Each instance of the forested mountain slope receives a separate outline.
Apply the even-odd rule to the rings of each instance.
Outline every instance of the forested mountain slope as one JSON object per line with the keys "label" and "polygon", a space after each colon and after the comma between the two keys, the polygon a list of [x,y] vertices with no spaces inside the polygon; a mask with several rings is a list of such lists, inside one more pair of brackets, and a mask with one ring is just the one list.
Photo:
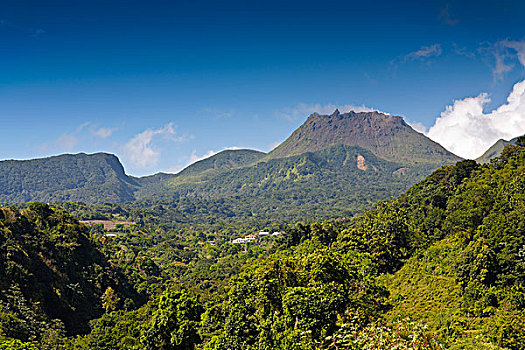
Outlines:
{"label": "forested mountain slope", "polygon": [[[234,349],[398,349],[524,349],[525,325],[525,140],[519,138],[516,145],[505,148],[501,156],[484,165],[469,160],[442,167],[395,200],[377,203],[374,207],[351,220],[290,225],[275,241],[256,241],[242,247],[223,239],[214,245],[200,241],[207,238],[204,233],[165,231],[164,236],[173,238],[159,241],[162,225],[152,225],[152,236],[145,234],[146,226],[133,233],[126,233],[105,247],[115,263],[125,259],[132,248],[138,254],[154,247],[155,256],[167,263],[187,261],[184,269],[171,269],[173,285],[140,308],[132,311],[107,309],[104,315],[91,323],[91,332],[84,336],[63,340],[63,349],[147,349],[174,348],[219,350]],[[217,294],[201,288],[196,298],[196,282],[222,287]],[[195,237],[181,249],[177,247],[186,235]],[[44,211],[46,206],[35,205],[28,212]],[[378,169],[388,169],[386,164],[369,162]],[[8,328],[11,323],[4,323],[0,329]],[[362,150],[350,147],[349,152]],[[222,279],[232,276],[227,283]],[[207,259],[207,264],[197,263]]]}
{"label": "forested mountain slope", "polygon": [[135,179],[139,184],[146,188],[145,191],[159,191],[157,186],[169,180],[177,179],[171,182],[182,183],[186,183],[197,182],[214,177],[229,170],[248,166],[256,162],[266,154],[259,151],[244,149],[238,150],[225,150],[209,157],[192,163],[177,174],[168,174],[162,173]]}
{"label": "forested mountain slope", "polygon": [[244,149],[238,150],[226,150],[204,159],[198,161],[190,165],[181,171],[177,176],[186,176],[200,174],[204,172],[219,172],[232,169],[249,166],[264,157],[265,153],[259,151]]}
{"label": "forested mountain slope", "polygon": [[87,236],[87,228],[63,210],[53,210],[43,203],[32,203],[28,209],[0,208],[0,335],[26,340],[36,340],[48,331],[56,331],[64,327],[67,333],[74,334],[88,330],[88,321],[103,314],[104,310],[103,294],[113,294],[113,299],[105,301],[114,303],[105,307],[122,308],[137,306],[144,302],[144,297],[133,288],[128,278],[111,265],[102,253]]}
{"label": "forested mountain slope", "polygon": [[[434,169],[436,165],[422,164],[408,168],[401,164],[383,160],[367,150],[356,146],[337,145],[327,149],[279,159],[273,159],[247,167],[227,171],[211,178],[200,177],[194,182],[188,179],[184,182],[178,178],[170,179],[163,185],[163,192],[149,192],[142,188],[137,194],[139,200],[148,203],[172,203],[185,210],[189,214],[196,213],[207,206],[222,208],[222,213],[217,215],[245,217],[257,216],[295,220],[309,218],[333,217],[339,214],[350,216],[368,207],[378,200],[391,199],[405,191],[409,186],[423,178]],[[183,203],[195,202],[195,210]]]}
{"label": "forested mountain slope", "polygon": [[390,291],[393,309],[387,314],[387,319],[394,320],[400,317],[409,317],[429,324],[435,334],[441,334],[452,348],[463,349],[525,349],[525,254],[525,139],[517,139],[518,146],[506,147],[500,156],[482,167],[471,161],[464,161],[455,166],[440,169],[395,201],[380,205],[354,221],[348,229],[342,231],[338,239],[340,248],[362,251],[376,261],[382,271],[393,274],[384,276],[384,280]]}
{"label": "forested mountain slope", "polygon": [[88,154],[67,154],[46,158],[30,160],[14,160],[0,161],[0,202],[15,203],[36,201],[47,202],[82,201],[89,203],[94,203],[107,201],[112,202],[125,202],[134,200],[134,191],[139,185],[135,180],[125,174],[123,166],[116,156],[104,153]]}
{"label": "forested mountain slope", "polygon": [[500,139],[486,151],[483,155],[476,159],[477,162],[483,164],[487,163],[492,159],[500,155],[506,145],[512,145],[516,144],[518,137],[515,138],[508,141],[503,139]]}

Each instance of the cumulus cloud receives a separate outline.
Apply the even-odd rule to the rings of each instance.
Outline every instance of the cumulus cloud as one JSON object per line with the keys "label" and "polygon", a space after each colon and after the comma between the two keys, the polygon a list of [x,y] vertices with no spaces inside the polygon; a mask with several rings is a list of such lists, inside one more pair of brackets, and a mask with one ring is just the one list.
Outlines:
{"label": "cumulus cloud", "polygon": [[315,112],[324,115],[331,114],[337,109],[342,113],[346,113],[351,111],[358,112],[364,112],[379,111],[376,109],[367,107],[363,105],[359,106],[351,105],[341,105],[327,104],[323,105],[319,104],[314,104],[300,103],[293,107],[288,107],[274,113],[279,118],[285,119],[289,121],[294,121],[298,120],[303,119],[307,116]]}
{"label": "cumulus cloud", "polygon": [[512,91],[507,98],[507,102],[494,110],[486,113],[483,110],[484,105],[491,101],[489,97],[485,92],[477,96],[454,101],[453,105],[447,106],[435,123],[429,130],[427,136],[439,143],[452,152],[462,157],[472,159],[479,157],[493,144],[500,138],[509,139],[525,134],[525,80],[515,84]]}
{"label": "cumulus cloud", "polygon": [[[480,156],[494,143],[500,138],[509,139],[525,134],[525,80],[515,84],[505,103],[492,111],[485,113],[482,108],[491,100],[486,93],[456,101],[444,111],[429,130],[427,136],[441,144],[446,148],[460,156],[467,158],[475,158]],[[487,43],[479,49],[479,53],[493,58],[492,69],[494,80],[502,79],[504,75],[513,69],[516,61],[525,67],[525,40],[518,41],[512,40],[502,40],[495,43]]]}
{"label": "cumulus cloud", "polygon": [[147,129],[133,137],[133,138],[124,145],[124,153],[129,160],[136,166],[140,168],[144,168],[156,165],[160,156],[160,150],[153,143],[154,138],[162,135],[174,141],[181,142],[186,139],[183,137],[176,137],[176,132],[173,123],[170,122],[161,128],[157,129]]}

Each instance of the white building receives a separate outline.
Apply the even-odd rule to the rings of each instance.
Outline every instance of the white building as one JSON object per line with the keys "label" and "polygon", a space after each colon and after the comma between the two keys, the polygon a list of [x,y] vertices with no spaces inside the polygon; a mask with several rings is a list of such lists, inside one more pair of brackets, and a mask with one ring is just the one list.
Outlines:
{"label": "white building", "polygon": [[250,235],[243,238],[237,238],[235,239],[230,243],[235,244],[245,244],[250,242],[256,239],[256,236],[252,235]]}

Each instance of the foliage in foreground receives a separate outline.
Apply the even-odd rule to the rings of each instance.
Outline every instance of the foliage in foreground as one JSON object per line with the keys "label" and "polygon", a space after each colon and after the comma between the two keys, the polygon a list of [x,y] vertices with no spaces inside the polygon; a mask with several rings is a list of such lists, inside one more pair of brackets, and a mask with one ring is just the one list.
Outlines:
{"label": "foliage in foreground", "polygon": [[389,325],[381,321],[375,322],[362,328],[358,327],[352,322],[343,324],[332,336],[328,337],[330,344],[328,349],[333,350],[345,349],[348,350],[431,350],[444,349],[445,345],[430,332],[427,326],[408,319],[398,320]]}
{"label": "foliage in foreground", "polygon": [[[66,340],[57,327],[47,330],[47,341],[42,348],[67,349],[357,349],[505,349],[516,350],[525,348],[525,259],[525,144],[505,149],[502,156],[483,166],[467,161],[440,169],[397,200],[379,203],[371,210],[349,222],[327,222],[297,225],[265,248],[241,247],[222,242],[219,247],[195,244],[193,255],[184,256],[190,261],[181,277],[187,277],[188,288],[179,286],[165,290],[139,309],[126,311],[113,290],[106,288],[100,289],[98,304],[104,315],[90,323],[91,333]],[[137,259],[142,236],[130,234],[127,239],[115,239],[115,245],[104,248],[116,265]],[[243,264],[247,264],[218,294],[202,292],[205,302],[192,291],[195,276],[210,274],[210,281],[233,275]],[[23,223],[29,213],[38,227],[42,226],[47,208],[37,205],[22,214],[6,210],[10,233],[14,222]],[[2,310],[2,330],[13,331],[13,325],[23,324],[19,314]],[[1,342],[31,350],[31,344],[21,342],[7,333]],[[212,274],[222,264],[229,264],[228,273]],[[193,259],[207,258],[214,264],[192,264]],[[173,246],[166,244],[155,247],[158,252],[169,251]],[[155,265],[143,264],[142,273],[148,275]],[[176,253],[186,252],[190,243],[186,242]],[[12,243],[7,251],[19,252]],[[41,230],[45,235],[56,231]]]}
{"label": "foliage in foreground", "polygon": [[205,349],[312,349],[326,345],[324,340],[337,330],[340,323],[351,318],[357,318],[362,322],[375,317],[384,309],[387,295],[386,291],[376,284],[374,275],[365,261],[356,256],[343,256],[332,251],[317,241],[307,241],[293,249],[277,253],[271,257],[248,267],[239,276],[232,279],[227,297],[224,302],[209,309],[204,317],[204,330],[217,333],[207,345]]}

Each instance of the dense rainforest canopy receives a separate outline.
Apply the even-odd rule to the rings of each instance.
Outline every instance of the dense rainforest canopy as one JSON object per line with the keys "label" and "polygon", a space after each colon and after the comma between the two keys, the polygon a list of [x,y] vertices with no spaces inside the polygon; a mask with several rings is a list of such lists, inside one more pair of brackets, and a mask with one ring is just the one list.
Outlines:
{"label": "dense rainforest canopy", "polygon": [[[373,208],[354,218],[292,224],[276,220],[257,227],[195,223],[169,222],[169,208],[161,204],[147,208],[110,204],[93,207],[71,202],[55,208],[35,202],[24,209],[5,207],[0,210],[0,252],[2,273],[0,277],[0,349],[386,349],[525,349],[525,143],[518,139],[517,145],[506,147],[501,156],[483,165],[470,160],[442,167],[395,200],[377,203]],[[98,224],[87,228],[62,208],[82,217],[128,220],[137,223],[129,227],[118,227],[109,233]],[[259,231],[281,231],[281,235],[260,237],[248,244],[232,244],[230,239]]]}

